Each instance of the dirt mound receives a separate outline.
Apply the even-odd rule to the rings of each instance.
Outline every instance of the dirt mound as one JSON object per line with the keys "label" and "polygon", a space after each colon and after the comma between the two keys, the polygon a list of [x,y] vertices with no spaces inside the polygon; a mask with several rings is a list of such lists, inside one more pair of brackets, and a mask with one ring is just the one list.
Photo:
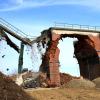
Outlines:
{"label": "dirt mound", "polygon": [[94,88],[95,86],[96,85],[92,82],[88,80],[82,79],[74,79],[68,82],[68,83],[63,86],[63,87],[72,88]]}
{"label": "dirt mound", "polygon": [[92,81],[96,84],[97,89],[98,88],[100,88],[100,77],[97,78]]}
{"label": "dirt mound", "polygon": [[67,83],[73,79],[78,79],[80,77],[75,77],[70,75],[66,73],[60,73],[60,79],[61,85],[63,85]]}
{"label": "dirt mound", "polygon": [[0,100],[34,100],[24,92],[19,86],[14,83],[15,82],[10,79],[12,78],[7,77],[0,72]]}

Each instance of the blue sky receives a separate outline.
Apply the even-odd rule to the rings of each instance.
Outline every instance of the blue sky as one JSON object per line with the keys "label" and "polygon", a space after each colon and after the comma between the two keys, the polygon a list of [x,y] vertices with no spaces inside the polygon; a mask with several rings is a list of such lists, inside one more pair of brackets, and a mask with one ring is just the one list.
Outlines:
{"label": "blue sky", "polygon": [[[40,32],[43,30],[52,26],[54,26],[54,22],[64,22],[74,24],[80,24],[87,25],[100,26],[100,6],[100,1],[98,0],[0,0],[0,17],[4,18],[6,20],[23,31],[24,32],[29,35],[36,36],[40,35]],[[59,69],[64,72],[64,71],[72,74],[73,75],[79,75],[78,65],[76,59],[72,60],[73,48],[73,46],[72,39],[65,39],[64,42],[60,42],[59,47],[61,50],[60,60],[61,62],[61,66],[63,66]],[[0,61],[2,61],[2,63],[0,67],[0,70],[6,73],[6,68],[10,68],[10,72],[9,73],[16,71],[17,67],[17,62],[18,54],[13,49],[6,45],[5,41],[4,43],[0,43],[1,46],[0,49],[2,53],[0,53],[0,56],[2,56],[3,53],[6,54],[5,58],[3,59],[0,57]],[[29,60],[30,56],[25,52],[25,56],[24,54],[25,59],[24,62],[25,62],[24,67],[28,67],[29,64],[31,66],[28,68],[33,69],[31,61]],[[20,45],[19,41],[15,40],[11,37],[18,45]],[[65,54],[66,50],[68,50],[69,51],[68,55],[67,52],[65,57]],[[39,57],[37,57],[37,59],[40,63],[39,58]],[[65,48],[64,51],[60,48]],[[7,49],[8,52],[4,53]],[[40,64],[36,64],[37,67]],[[71,59],[67,59],[67,56],[69,58]],[[15,55],[15,58],[12,56]],[[36,68],[34,65],[34,69]],[[5,44],[4,46],[1,45]],[[13,64],[12,62],[13,59]],[[4,66],[6,67],[1,67]],[[65,46],[66,44],[66,48]]]}

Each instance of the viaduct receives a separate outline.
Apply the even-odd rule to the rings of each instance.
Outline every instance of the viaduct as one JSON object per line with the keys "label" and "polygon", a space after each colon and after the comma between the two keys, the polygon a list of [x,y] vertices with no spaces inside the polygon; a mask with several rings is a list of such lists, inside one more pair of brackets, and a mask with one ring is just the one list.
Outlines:
{"label": "viaduct", "polygon": [[[82,76],[85,78],[92,80],[98,77],[100,77],[100,30],[98,30],[98,27],[93,27],[78,25],[78,27],[74,26],[76,25],[71,25],[71,27],[66,27],[65,28],[66,24],[64,24],[64,28],[58,27],[52,27],[48,29],[41,32],[41,35],[33,40],[29,39],[30,38],[22,37],[23,36],[19,33],[23,33],[18,29],[17,29],[13,26],[10,24],[6,22],[2,19],[0,19],[0,35],[1,37],[5,37],[8,44],[9,45],[14,48],[17,52],[20,52],[19,61],[19,72],[21,72],[23,63],[22,59],[23,54],[23,50],[18,48],[18,46],[11,41],[9,37],[8,37],[6,33],[8,33],[22,42],[22,43],[26,45],[27,44],[31,46],[32,44],[37,43],[37,44],[42,43],[43,48],[46,44],[46,51],[44,55],[42,55],[42,62],[40,68],[40,72],[44,73],[46,76],[47,80],[49,80],[50,84],[50,85],[55,86],[59,86],[60,84],[59,64],[59,55],[60,51],[58,47],[57,46],[59,42],[59,40],[67,37],[72,38],[77,38],[78,41],[75,41],[74,44],[74,53],[77,60],[79,64],[80,72],[81,76]],[[21,43],[22,49],[23,47]],[[67,50],[66,51],[67,53]]]}
{"label": "viaduct", "polygon": [[[42,32],[41,37],[43,36],[42,42],[45,43],[47,42],[47,46],[48,45],[46,49],[45,55],[43,55],[42,59],[42,63],[40,67],[40,71],[44,73],[46,73],[47,77],[50,81],[51,86],[52,85],[59,86],[60,84],[59,66],[59,55],[60,51],[58,47],[57,46],[59,42],[60,39],[68,37],[71,38],[76,38],[79,40],[74,42],[74,53],[77,60],[78,60],[80,71],[81,76],[85,77],[84,78],[92,80],[100,76],[100,31],[92,29],[89,29],[89,26],[88,29],[83,29],[65,28],[56,27],[52,27]],[[66,59],[68,58],[67,56]],[[44,37],[45,36],[47,37]],[[67,53],[67,50],[66,51]]]}

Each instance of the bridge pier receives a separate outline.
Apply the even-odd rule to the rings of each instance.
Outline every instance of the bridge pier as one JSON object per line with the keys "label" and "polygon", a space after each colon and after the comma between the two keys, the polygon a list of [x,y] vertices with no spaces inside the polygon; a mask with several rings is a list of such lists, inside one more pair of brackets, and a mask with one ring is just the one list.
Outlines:
{"label": "bridge pier", "polygon": [[87,36],[87,38],[82,38],[84,37],[78,38],[79,41],[74,44],[75,51],[74,52],[77,59],[79,63],[80,69],[80,74],[85,78],[92,80],[100,76],[100,57],[99,59],[100,55],[100,52],[97,51],[100,50],[100,40],[98,36],[93,36],[89,35],[91,36]]}
{"label": "bridge pier", "polygon": [[51,39],[45,54],[42,60],[42,65],[40,67],[40,71],[42,71],[42,72],[47,74],[47,78],[49,81],[49,85],[52,86],[60,86],[60,81],[59,66],[59,55],[60,51],[58,47],[57,46],[59,42],[60,36],[61,35],[53,34],[52,33]]}

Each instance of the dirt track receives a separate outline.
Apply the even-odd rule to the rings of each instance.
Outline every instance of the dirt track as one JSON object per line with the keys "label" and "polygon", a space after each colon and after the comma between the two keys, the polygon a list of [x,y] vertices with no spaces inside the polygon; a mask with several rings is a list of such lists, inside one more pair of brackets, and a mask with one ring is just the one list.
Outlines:
{"label": "dirt track", "polygon": [[100,100],[100,89],[76,89],[68,88],[70,89],[67,88],[59,89],[55,88],[57,89],[37,89],[33,90],[35,89],[31,90],[33,89],[30,90],[30,89],[26,91],[27,93],[35,98],[37,99],[35,100]]}

